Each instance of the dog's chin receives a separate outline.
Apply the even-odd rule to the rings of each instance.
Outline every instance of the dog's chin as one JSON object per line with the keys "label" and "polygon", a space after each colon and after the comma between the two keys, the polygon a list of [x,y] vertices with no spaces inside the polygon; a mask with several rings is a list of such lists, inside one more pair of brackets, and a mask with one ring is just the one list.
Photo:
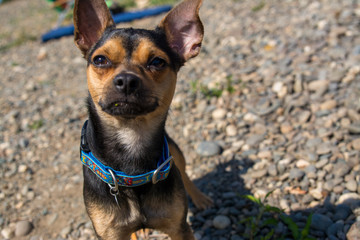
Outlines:
{"label": "dog's chin", "polygon": [[126,119],[135,119],[136,117],[143,116],[154,111],[155,111],[158,106],[157,102],[156,101],[152,103],[142,104],[127,102],[113,102],[109,104],[102,104],[100,103],[102,110],[108,114],[116,117],[120,117]]}

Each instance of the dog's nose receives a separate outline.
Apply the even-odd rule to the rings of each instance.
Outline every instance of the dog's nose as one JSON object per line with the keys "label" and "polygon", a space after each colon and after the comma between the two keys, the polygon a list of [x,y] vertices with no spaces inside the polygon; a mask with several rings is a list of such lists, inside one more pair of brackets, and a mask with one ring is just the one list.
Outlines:
{"label": "dog's nose", "polygon": [[139,89],[141,85],[141,81],[139,77],[133,74],[126,73],[122,73],[122,74],[117,75],[113,81],[114,84],[117,90],[128,95],[135,92],[135,91]]}

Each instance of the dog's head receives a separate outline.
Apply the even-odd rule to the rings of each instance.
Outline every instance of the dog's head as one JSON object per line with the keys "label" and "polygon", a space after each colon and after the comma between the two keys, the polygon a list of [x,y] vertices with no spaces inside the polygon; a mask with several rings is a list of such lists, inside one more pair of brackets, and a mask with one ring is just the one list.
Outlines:
{"label": "dog's head", "polygon": [[88,61],[87,74],[89,92],[96,108],[107,118],[124,119],[129,120],[139,118],[152,118],[166,115],[175,90],[177,71],[189,59],[198,55],[203,37],[203,26],[199,18],[199,10],[202,0],[185,0],[170,11],[163,19],[155,30],[124,28],[117,29],[104,0],[76,0],[74,12],[75,38],[75,43]]}

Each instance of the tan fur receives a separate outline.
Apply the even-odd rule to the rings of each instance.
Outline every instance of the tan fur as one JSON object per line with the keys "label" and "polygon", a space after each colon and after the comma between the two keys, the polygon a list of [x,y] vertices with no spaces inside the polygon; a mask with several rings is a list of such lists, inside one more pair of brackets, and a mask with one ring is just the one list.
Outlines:
{"label": "tan fur", "polygon": [[[136,43],[126,49],[128,39],[121,39],[123,35],[114,35],[94,51],[90,51],[106,30],[112,30],[116,28],[104,0],[76,0],[74,13],[75,41],[84,56],[92,61],[95,56],[105,56],[112,64],[96,66],[90,63],[87,70],[88,88],[98,116],[103,126],[104,135],[120,144],[124,154],[128,154],[138,159],[148,159],[144,155],[150,145],[156,130],[162,130],[175,90],[177,78],[177,71],[171,67],[170,57],[147,38],[136,38]],[[172,240],[195,240],[190,227],[186,222],[187,201],[185,194],[186,190],[198,208],[206,208],[213,204],[211,200],[203,194],[191,181],[185,171],[185,160],[181,151],[173,141],[169,139],[170,153],[173,157],[175,162],[168,183],[162,186],[149,187],[149,195],[142,189],[120,191],[125,194],[117,206],[111,202],[103,202],[105,198],[94,195],[98,192],[93,189],[84,187],[84,198],[87,211],[97,234],[103,240],[127,240],[134,237],[132,233],[143,227],[154,228],[168,234]],[[202,0],[185,0],[167,14],[158,27],[163,30],[166,35],[166,41],[179,58],[175,63],[179,68],[187,60],[198,55],[203,37],[203,27],[198,14]],[[123,91],[131,101],[129,87],[125,92],[122,84],[118,84],[124,75],[133,77],[132,80],[141,79],[141,85],[137,85],[139,92],[134,91],[132,97],[147,104],[142,105],[150,110],[131,118],[127,116],[111,115],[114,106],[117,107],[117,101],[123,101],[119,96],[119,91]],[[162,59],[167,63],[161,66],[149,63],[156,57]],[[162,193],[158,196],[154,195],[159,191],[168,190],[172,187],[168,195]],[[185,185],[184,189],[179,177]]]}
{"label": "tan fur", "polygon": [[[87,208],[88,213],[93,225],[96,232],[103,240],[110,239],[129,239],[131,234],[135,229],[130,228],[131,225],[122,221],[119,221],[118,212],[120,210],[114,208],[110,206],[105,206],[101,204],[90,203]],[[136,219],[136,216],[133,217]]]}

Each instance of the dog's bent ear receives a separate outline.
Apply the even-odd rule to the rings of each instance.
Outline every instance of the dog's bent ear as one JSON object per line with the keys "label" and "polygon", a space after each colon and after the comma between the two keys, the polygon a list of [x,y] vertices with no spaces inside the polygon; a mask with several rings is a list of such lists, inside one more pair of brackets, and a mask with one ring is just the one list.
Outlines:
{"label": "dog's bent ear", "polygon": [[76,0],[74,8],[74,28],[75,42],[77,46],[82,52],[85,56],[87,52],[91,47],[94,44],[99,40],[106,28],[115,28],[115,24],[113,20],[110,12],[104,0]]}
{"label": "dog's bent ear", "polygon": [[199,17],[199,9],[203,0],[184,0],[167,14],[160,23],[158,27],[164,30],[168,41],[173,50],[178,53],[181,58],[185,61],[198,55],[200,51],[202,39],[203,39],[204,29],[201,21]]}

